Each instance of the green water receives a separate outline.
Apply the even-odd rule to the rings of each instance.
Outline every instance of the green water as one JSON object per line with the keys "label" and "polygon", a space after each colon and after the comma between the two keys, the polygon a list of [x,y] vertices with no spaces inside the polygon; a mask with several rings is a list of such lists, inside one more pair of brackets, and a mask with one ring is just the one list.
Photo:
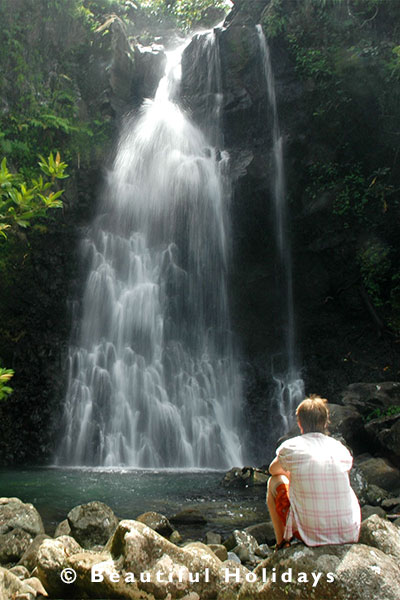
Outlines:
{"label": "green water", "polygon": [[248,526],[266,519],[265,496],[265,488],[251,488],[236,490],[227,490],[220,485],[224,473],[212,471],[158,471],[121,469],[35,468],[14,470],[4,469],[0,470],[0,496],[19,498],[23,501],[32,503],[40,513],[47,533],[52,534],[57,524],[66,517],[68,513],[74,506],[95,500],[99,500],[110,506],[119,517],[133,519],[143,512],[150,511],[157,511],[169,517],[183,508],[192,507],[200,509],[208,521],[206,525],[194,528],[180,526],[179,530],[183,535],[200,537],[208,530],[213,530],[225,535],[234,529]]}

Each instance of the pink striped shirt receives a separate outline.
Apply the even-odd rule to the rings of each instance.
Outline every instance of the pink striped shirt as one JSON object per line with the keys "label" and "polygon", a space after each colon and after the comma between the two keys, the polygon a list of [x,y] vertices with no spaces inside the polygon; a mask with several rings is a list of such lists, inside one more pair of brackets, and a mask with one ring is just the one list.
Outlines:
{"label": "pink striped shirt", "polygon": [[315,432],[291,438],[279,446],[277,453],[282,468],[290,473],[290,482],[289,491],[290,507],[284,535],[285,539],[290,539],[297,528],[303,541],[309,546],[349,543],[358,541],[361,520],[360,507],[356,496],[350,485],[349,474],[353,460],[351,454],[342,443],[324,434]]}

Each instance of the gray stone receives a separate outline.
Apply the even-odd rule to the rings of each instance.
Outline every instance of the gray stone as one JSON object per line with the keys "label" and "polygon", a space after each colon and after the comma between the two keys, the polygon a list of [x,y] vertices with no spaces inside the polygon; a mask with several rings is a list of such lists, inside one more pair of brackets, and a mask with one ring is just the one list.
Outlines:
{"label": "gray stone", "polygon": [[205,543],[209,545],[212,544],[221,544],[222,540],[222,539],[221,535],[212,531],[208,531],[205,535]]}
{"label": "gray stone", "polygon": [[56,538],[63,535],[71,535],[71,529],[69,523],[67,519],[61,521],[57,526],[54,534],[54,538]]}
{"label": "gray stone", "polygon": [[275,544],[275,534],[273,526],[271,521],[267,521],[265,522],[256,524],[245,528],[244,531],[253,536],[257,540],[258,544],[266,544],[271,545]]}
{"label": "gray stone", "polygon": [[206,524],[207,520],[203,513],[197,508],[186,508],[174,515],[169,519],[172,523],[177,524]]}
{"label": "gray stone", "polygon": [[255,555],[263,559],[267,558],[272,552],[271,548],[266,544],[262,544],[258,546],[258,547],[255,551]]}
{"label": "gray stone", "polygon": [[393,497],[384,499],[381,503],[382,508],[386,509],[384,510],[389,510],[397,508],[400,504],[400,498],[398,495],[397,497]]}
{"label": "gray stone", "polygon": [[43,522],[38,512],[31,503],[23,503],[19,498],[4,498],[0,498],[0,534],[4,534],[13,529],[21,529],[29,533],[33,537],[44,532]]}
{"label": "gray stone", "polygon": [[[313,548],[295,545],[285,550],[274,553],[253,571],[258,580],[254,583],[243,583],[238,596],[239,600],[297,600],[301,599],[346,600],[398,600],[398,591],[400,587],[400,573],[397,562],[393,557],[385,555],[381,550],[361,544],[346,545],[322,546]],[[263,568],[269,575],[274,568],[277,574],[276,583],[269,576],[266,583],[261,582]],[[312,573],[321,575],[316,586]],[[333,581],[330,581],[329,573],[333,574]],[[302,573],[302,579],[298,581],[299,573]],[[290,582],[290,574],[294,578]]]}
{"label": "gray stone", "polygon": [[383,518],[387,517],[386,516],[386,513],[384,509],[378,506],[376,506],[364,505],[361,510],[361,515],[362,521],[363,521],[370,517],[370,516],[375,514]]}
{"label": "gray stone", "polygon": [[360,441],[365,435],[363,418],[357,409],[352,406],[343,406],[329,403],[330,423],[329,430],[332,435],[340,434],[349,445],[353,448],[359,446]]}
{"label": "gray stone", "polygon": [[231,551],[228,551],[228,561],[232,561],[230,562],[241,564],[241,560],[240,559],[235,552]]}
{"label": "gray stone", "polygon": [[173,532],[173,528],[170,523],[168,519],[163,515],[159,513],[155,512],[147,512],[138,516],[136,520],[149,526],[155,531],[161,535],[165,537],[169,537]]}
{"label": "gray stone", "polygon": [[359,542],[363,544],[377,548],[386,554],[390,555],[399,562],[400,560],[400,537],[397,529],[395,525],[386,519],[383,519],[377,515],[373,515],[363,522],[361,526]]}
{"label": "gray stone", "polygon": [[111,535],[114,533],[119,521],[112,509],[102,502],[95,501],[87,504],[77,506],[70,511],[67,517],[69,525],[71,529],[71,536],[75,538],[82,547],[87,548],[97,545],[102,545],[106,544]]}
{"label": "gray stone", "polygon": [[369,484],[375,484],[391,492],[397,493],[400,489],[400,471],[392,465],[390,464],[388,460],[381,458],[374,458],[368,455],[365,456],[357,457],[356,465],[362,472]]}
{"label": "gray stone", "polygon": [[232,534],[222,543],[227,549],[228,551],[232,550],[235,552],[234,548],[239,546],[243,546],[247,547],[249,552],[253,554],[258,546],[258,542],[252,535],[245,531],[234,530]]}
{"label": "gray stone", "polygon": [[30,574],[27,568],[22,565],[17,565],[8,570],[12,573],[17,576],[20,580],[24,580],[30,577]]}
{"label": "gray stone", "polygon": [[224,561],[228,559],[228,553],[225,546],[221,544],[216,544],[210,543],[212,544],[208,544],[208,546],[221,561]]}
{"label": "gray stone", "polygon": [[382,504],[384,500],[390,498],[390,492],[374,484],[369,484],[365,495],[366,503],[367,503],[373,506],[380,505]]}
{"label": "gray stone", "polygon": [[0,536],[0,564],[6,565],[11,563],[15,563],[19,561],[21,557],[30,545],[33,539],[32,535],[25,530],[16,528]]}
{"label": "gray stone", "polygon": [[32,542],[26,550],[21,557],[19,561],[19,565],[26,567],[31,573],[37,565],[37,555],[40,547],[44,539],[50,539],[50,537],[45,534],[40,534],[34,538]]}

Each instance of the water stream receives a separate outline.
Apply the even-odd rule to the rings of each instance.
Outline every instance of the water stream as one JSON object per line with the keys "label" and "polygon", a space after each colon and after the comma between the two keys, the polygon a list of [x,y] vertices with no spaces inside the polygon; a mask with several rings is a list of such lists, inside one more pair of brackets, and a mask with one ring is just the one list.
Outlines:
{"label": "water stream", "polygon": [[284,145],[279,122],[274,75],[271,63],[269,47],[261,25],[256,26],[259,39],[263,73],[265,79],[272,118],[273,185],[272,194],[275,210],[275,231],[277,248],[278,252],[281,294],[285,325],[284,338],[283,342],[285,371],[276,372],[272,363],[272,372],[276,384],[274,399],[278,406],[285,432],[293,425],[295,408],[304,396],[304,385],[297,362],[295,342],[295,328],[291,250],[290,239],[288,232],[287,199],[285,185],[284,154]]}
{"label": "water stream", "polygon": [[[82,315],[75,327],[78,333],[71,343],[69,355],[69,379],[57,464],[145,467],[225,468],[243,463],[239,428],[241,405],[241,381],[231,337],[226,277],[229,264],[230,244],[222,161],[213,145],[220,137],[210,141],[187,117],[178,104],[181,48],[168,54],[166,73],[153,100],[145,100],[139,115],[128,119],[120,137],[117,153],[96,218],[82,245],[83,258],[90,266],[82,302]],[[211,76],[218,76],[217,44],[210,34],[207,50]],[[216,93],[210,107],[210,118],[214,124],[220,99]]]}

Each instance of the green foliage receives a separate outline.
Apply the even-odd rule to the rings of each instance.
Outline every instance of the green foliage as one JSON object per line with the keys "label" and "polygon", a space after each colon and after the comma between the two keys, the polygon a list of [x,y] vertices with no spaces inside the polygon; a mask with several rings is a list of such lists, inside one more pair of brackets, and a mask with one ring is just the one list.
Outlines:
{"label": "green foliage", "polygon": [[185,32],[191,30],[200,25],[211,26],[215,21],[216,14],[220,14],[222,19],[223,14],[228,11],[228,3],[224,0],[140,0],[140,6],[148,16],[158,20],[160,23],[167,23],[180,29]]}
{"label": "green foliage", "polygon": [[375,240],[369,242],[366,246],[358,252],[357,258],[360,266],[360,270],[363,283],[373,303],[377,307],[381,307],[384,303],[382,291],[382,286],[386,281],[391,268],[390,249],[380,241]]}
{"label": "green foliage", "polygon": [[0,401],[5,399],[12,393],[13,389],[7,385],[9,381],[13,376],[15,372],[11,369],[8,369],[0,367]]}
{"label": "green foliage", "polygon": [[18,228],[28,228],[34,220],[46,216],[49,209],[62,207],[61,196],[64,190],[55,190],[55,181],[69,177],[65,172],[67,165],[61,161],[60,155],[57,151],[55,158],[51,152],[47,160],[40,155],[39,167],[45,178],[40,174],[38,178],[27,181],[21,173],[13,173],[8,170],[6,158],[2,159],[0,170],[0,235],[7,240],[7,234]]}
{"label": "green foliage", "polygon": [[377,408],[370,412],[365,418],[366,422],[376,419],[387,417],[391,417],[400,414],[400,405],[391,405],[385,409],[381,408]]}

